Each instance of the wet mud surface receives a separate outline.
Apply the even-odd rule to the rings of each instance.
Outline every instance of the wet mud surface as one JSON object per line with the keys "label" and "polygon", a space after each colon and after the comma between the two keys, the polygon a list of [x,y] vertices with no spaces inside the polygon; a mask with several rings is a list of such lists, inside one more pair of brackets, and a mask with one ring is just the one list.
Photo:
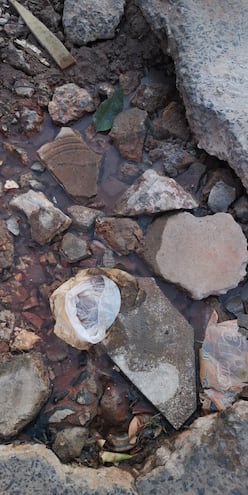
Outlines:
{"label": "wet mud surface", "polygon": [[[74,349],[56,337],[53,332],[54,323],[49,306],[49,295],[62,283],[82,268],[102,266],[101,253],[92,254],[89,258],[75,263],[68,263],[60,250],[62,235],[57,236],[47,245],[41,246],[32,240],[28,223],[24,215],[11,211],[8,203],[16,192],[12,189],[5,191],[3,187],[0,198],[0,218],[6,220],[15,215],[20,232],[14,239],[14,265],[2,271],[0,282],[0,311],[8,309],[15,315],[15,326],[33,330],[40,338],[34,348],[44,356],[52,384],[52,392],[49,400],[33,423],[18,436],[17,441],[35,440],[52,446],[56,428],[71,425],[80,427],[90,423],[88,440],[77,462],[96,468],[99,462],[97,439],[107,439],[108,450],[124,451],[129,421],[136,415],[148,415],[149,419],[141,431],[137,444],[127,452],[136,454],[134,465],[138,470],[164,436],[173,433],[173,429],[160,415],[122,375],[99,346],[87,352]],[[159,44],[133,2],[127,2],[125,15],[114,39],[79,48],[69,46],[63,36],[61,21],[62,2],[45,0],[41,6],[39,1],[22,1],[68,46],[78,62],[65,72],[60,71],[44,50],[42,55],[48,59],[51,67],[46,67],[26,52],[24,68],[20,67],[11,50],[10,43],[17,36],[36,44],[35,40],[23,23],[19,21],[13,8],[9,7],[13,23],[0,33],[1,60],[0,65],[0,180],[3,186],[8,180],[15,180],[25,193],[30,187],[30,181],[38,181],[38,188],[59,208],[66,213],[68,207],[75,203],[47,171],[32,166],[38,161],[37,150],[41,145],[53,139],[61,128],[52,123],[46,107],[51,95],[56,87],[67,82],[73,82],[90,90],[99,99],[98,86],[102,81],[118,85],[120,74],[131,70],[139,71],[141,82],[160,82],[169,76],[174,81],[171,101],[181,101],[176,89],[173,62],[161,52]],[[81,204],[99,208],[106,214],[110,214],[117,199],[140,173],[139,164],[135,166],[134,174],[123,181],[120,175],[120,164],[124,161],[106,133],[95,133],[91,115],[69,125],[79,131],[93,150],[103,154],[97,196]],[[205,301],[193,301],[184,293],[170,284],[156,278],[157,283],[169,299],[191,324],[195,331],[196,364],[198,369],[198,351],[204,336],[204,332],[212,307],[220,307],[226,296],[209,298]],[[217,170],[226,171],[241,194],[243,190],[239,181],[225,164],[197,149],[190,133],[183,145],[194,148],[196,160],[206,164],[208,173]],[[141,258],[136,253],[125,256],[114,255],[115,267],[137,276],[154,276]],[[204,189],[207,179],[206,175],[195,193],[201,203],[196,215],[206,215],[207,207]],[[40,117],[39,123],[31,130],[22,113],[24,108],[36,111]],[[68,423],[50,419],[53,413],[66,407],[72,410]],[[17,95],[14,88],[24,82],[35,90],[32,97],[26,98]],[[177,180],[190,190],[190,177],[185,177],[186,167],[178,171]],[[0,340],[0,352],[19,352],[11,350],[11,343]],[[137,220],[145,232],[152,219],[145,216]],[[16,151],[10,152],[7,147],[9,143],[25,151],[27,159]],[[143,166],[148,167],[150,146],[147,140]],[[159,158],[152,163],[153,169],[162,170],[162,162]],[[125,108],[129,108],[134,90],[125,99]],[[93,229],[84,235],[92,242],[94,234]],[[230,314],[223,310],[223,319],[230,318]],[[55,15],[46,15],[46,9],[50,9]],[[77,233],[75,227],[70,227],[68,232]],[[159,110],[152,118],[161,116]],[[200,404],[196,416],[201,414]],[[241,292],[237,288],[233,294]]]}

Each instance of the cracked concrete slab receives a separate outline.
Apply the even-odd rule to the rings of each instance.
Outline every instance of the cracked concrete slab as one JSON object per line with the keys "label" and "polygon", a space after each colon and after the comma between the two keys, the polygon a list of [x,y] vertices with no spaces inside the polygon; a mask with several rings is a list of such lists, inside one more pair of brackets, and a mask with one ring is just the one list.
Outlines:
{"label": "cracked concrete slab", "polygon": [[175,0],[136,0],[143,14],[161,41],[168,35],[169,46],[170,52],[175,62],[178,87],[183,98],[186,109],[186,115],[199,147],[204,149],[210,154],[227,161],[241,179],[248,191],[248,103],[247,97],[248,87],[248,33],[247,29],[248,15],[248,4],[246,0]]}

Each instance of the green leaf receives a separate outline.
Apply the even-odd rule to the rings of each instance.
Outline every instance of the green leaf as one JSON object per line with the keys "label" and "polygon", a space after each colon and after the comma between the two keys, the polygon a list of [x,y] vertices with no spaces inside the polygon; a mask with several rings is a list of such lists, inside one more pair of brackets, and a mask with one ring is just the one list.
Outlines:
{"label": "green leaf", "polygon": [[134,456],[133,455],[122,453],[117,453],[108,451],[104,451],[99,453],[100,457],[103,463],[112,463],[121,462],[121,461],[130,459]]}
{"label": "green leaf", "polygon": [[106,100],[102,102],[93,116],[93,121],[97,132],[102,131],[106,131],[112,128],[113,121],[117,114],[121,112],[123,108],[123,94],[121,89],[116,89],[113,95]]}

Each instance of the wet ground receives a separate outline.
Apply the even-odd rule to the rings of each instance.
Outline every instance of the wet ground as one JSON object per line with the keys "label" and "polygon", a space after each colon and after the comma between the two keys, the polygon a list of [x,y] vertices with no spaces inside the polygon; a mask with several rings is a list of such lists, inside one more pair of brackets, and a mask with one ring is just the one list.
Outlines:
{"label": "wet ground", "polygon": [[[26,218],[18,212],[19,235],[15,236],[15,262],[12,268],[2,271],[0,285],[0,310],[9,309],[15,314],[15,325],[22,328],[32,328],[41,339],[34,347],[44,356],[53,385],[51,397],[37,419],[18,436],[18,441],[37,440],[51,446],[54,436],[54,428],[47,424],[52,411],[64,406],[74,406],[82,381],[86,380],[89,387],[88,392],[98,396],[97,413],[90,425],[90,439],[78,462],[94,467],[98,466],[98,439],[105,438],[110,450],[120,450],[125,440],[130,419],[137,414],[149,414],[151,419],[141,431],[139,441],[130,452],[136,454],[134,467],[139,468],[164,435],[173,434],[173,429],[121,374],[102,351],[100,347],[87,353],[75,350],[57,338],[53,333],[53,321],[49,306],[49,296],[54,289],[79,269],[94,266],[101,266],[101,256],[93,255],[88,259],[72,264],[67,262],[60,252],[61,236],[57,236],[49,245],[41,246],[32,240]],[[132,70],[140,71],[142,82],[162,82],[165,75],[174,77],[172,61],[163,55],[158,43],[132,2],[128,2],[126,14],[115,39],[80,48],[70,47],[77,60],[77,65],[62,73],[44,52],[51,65],[49,69],[37,62],[30,74],[27,68],[21,69],[13,58],[9,47],[18,24],[18,36],[36,42],[25,26],[19,21],[13,9],[8,7],[12,17],[7,29],[1,31],[0,100],[1,105],[0,122],[0,180],[3,185],[11,179],[17,182],[25,193],[30,187],[30,180],[38,181],[38,188],[63,211],[74,202],[58,184],[48,171],[35,171],[32,166],[38,159],[36,152],[41,145],[53,139],[60,129],[52,123],[45,104],[40,105],[42,91],[50,95],[55,87],[67,82],[74,82],[97,93],[100,81],[118,85],[119,74]],[[92,116],[88,116],[70,125],[79,131],[94,150],[100,152],[104,151],[97,196],[83,205],[100,207],[108,215],[117,198],[140,173],[137,167],[137,173],[123,183],[120,179],[119,168],[123,160],[106,133],[95,134],[92,127]],[[204,301],[193,301],[184,293],[170,284],[157,279],[158,284],[169,299],[193,326],[195,334],[196,364],[198,368],[198,350],[204,337],[204,332],[212,307],[220,307],[227,297],[211,297]],[[138,276],[154,276],[139,255],[132,254],[128,256],[115,256],[116,267]],[[227,171],[241,195],[243,190],[239,181],[224,163],[195,148],[196,159],[207,165],[207,174],[216,170]],[[23,107],[37,109],[43,119],[39,129],[27,130],[28,126],[20,116]],[[47,0],[41,11],[38,1],[22,1],[45,23],[45,6],[52,7],[60,16],[63,2]],[[0,199],[0,216],[7,221],[13,214],[8,205],[16,191],[3,189]],[[14,90],[16,83],[24,79],[35,88],[34,95],[30,98],[19,97]],[[206,214],[207,207],[204,189],[208,179],[206,175],[197,192],[201,205],[196,214]],[[6,142],[21,148],[27,153],[27,162],[5,150]],[[47,27],[59,34],[63,41],[61,22]],[[145,231],[151,220],[147,216],[138,220]],[[1,341],[0,352],[10,351],[8,343]],[[125,108],[129,108],[133,92],[125,97]],[[171,99],[180,101],[175,84]],[[190,190],[191,184],[190,177],[184,179],[184,186]],[[149,159],[149,146],[143,156],[144,165]],[[161,159],[153,163],[153,168],[162,169]],[[183,145],[195,146],[191,135]],[[177,180],[186,173],[183,167],[178,173]],[[89,240],[93,239],[93,230],[86,234]],[[223,318],[234,317],[223,310]],[[33,61],[27,53],[27,63]],[[196,415],[202,414],[199,406]],[[72,424],[77,424],[76,414]],[[79,411],[80,400],[75,408]],[[7,10],[3,2],[3,13]],[[89,412],[93,404],[89,401]],[[75,232],[72,226],[68,231]],[[238,288],[233,293],[240,293]]]}

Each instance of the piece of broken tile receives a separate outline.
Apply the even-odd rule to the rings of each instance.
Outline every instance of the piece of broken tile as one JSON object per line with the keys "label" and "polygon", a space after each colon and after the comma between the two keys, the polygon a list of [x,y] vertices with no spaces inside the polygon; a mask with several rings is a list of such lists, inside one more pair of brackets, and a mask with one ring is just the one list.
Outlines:
{"label": "piece of broken tile", "polygon": [[152,278],[137,277],[138,284],[144,293],[143,302],[125,311],[121,310],[116,321],[112,327],[111,331],[103,343],[109,355],[122,371],[134,384],[157,408],[176,429],[180,428],[196,409],[195,359],[194,348],[193,329],[180,313],[174,308]]}
{"label": "piece of broken tile", "polygon": [[48,169],[54,176],[57,181],[62,185],[66,192],[76,200],[80,200],[92,197],[97,194],[97,183],[101,156],[89,148],[87,144],[82,138],[78,131],[65,127],[64,126],[52,142],[44,144],[38,151],[39,158],[46,164]]}
{"label": "piece of broken tile", "polygon": [[174,179],[159,175],[155,170],[149,169],[138,178],[132,186],[130,186],[117,203],[117,204],[113,212],[118,215],[134,216],[144,214],[151,215],[155,213],[179,209],[192,209],[198,207],[198,202],[192,197],[190,193],[186,192]]}

